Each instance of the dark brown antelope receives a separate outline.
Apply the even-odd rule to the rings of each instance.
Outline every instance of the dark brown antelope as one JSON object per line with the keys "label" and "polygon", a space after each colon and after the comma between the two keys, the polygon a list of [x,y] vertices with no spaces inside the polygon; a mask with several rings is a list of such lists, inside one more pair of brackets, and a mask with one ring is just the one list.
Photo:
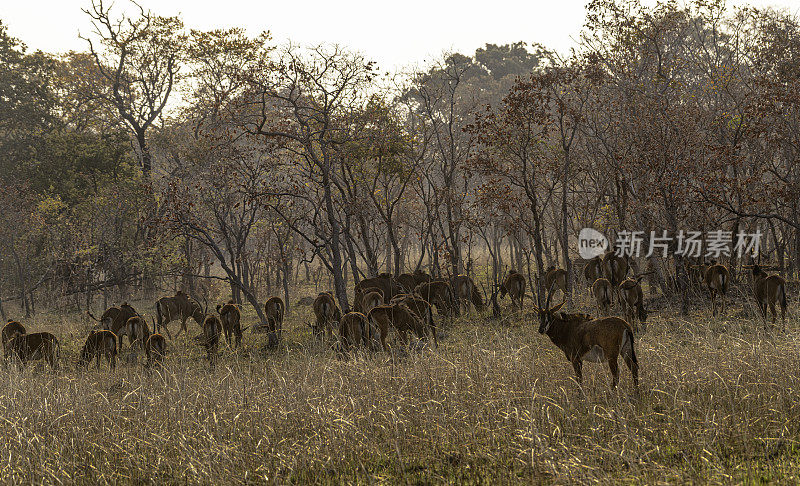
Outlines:
{"label": "dark brown antelope", "polygon": [[712,309],[712,316],[716,315],[717,311],[717,298],[721,298],[721,313],[724,314],[725,308],[725,295],[727,292],[729,284],[729,271],[723,264],[713,264],[704,271],[704,281],[711,295]]}
{"label": "dark brown antelope", "polygon": [[137,342],[142,350],[144,350],[146,340],[150,334],[150,330],[146,320],[142,317],[137,315],[128,319],[125,325],[121,328],[117,338],[121,340],[120,336],[123,335],[127,336],[132,349]]}
{"label": "dark brown antelope", "polygon": [[186,322],[190,317],[194,319],[197,324],[202,327],[205,316],[205,311],[201,305],[182,291],[178,291],[174,297],[163,297],[156,302],[156,307],[157,329],[166,331],[168,336],[172,339],[171,333],[166,325],[175,320],[181,319],[181,326],[175,337],[177,338],[181,332],[188,332]]}
{"label": "dark brown antelope", "polygon": [[[268,331],[271,336],[275,336],[275,339],[279,341],[282,337],[282,328],[285,315],[285,305],[281,297],[273,296],[265,302],[265,312],[269,328]],[[274,338],[270,337],[270,341]]]}
{"label": "dark brown antelope", "polygon": [[573,366],[578,383],[582,383],[582,361],[587,361],[600,363],[606,360],[612,375],[612,389],[616,388],[619,381],[618,358],[620,353],[632,374],[634,386],[638,393],[638,375],[639,367],[634,344],[634,333],[629,324],[622,319],[615,317],[609,317],[594,319],[585,314],[568,314],[560,312],[564,302],[553,308],[548,308],[549,303],[542,309],[536,308],[540,322],[538,330],[540,334],[547,334],[551,341],[562,350]]}
{"label": "dark brown antelope", "polygon": [[209,361],[212,367],[216,364],[219,343],[222,332],[222,325],[219,318],[214,315],[207,315],[203,322],[203,345],[206,350]]}
{"label": "dark brown antelope", "polygon": [[163,335],[156,333],[150,335],[146,341],[145,348],[147,359],[147,367],[151,368],[155,367],[160,369],[163,365],[163,361],[166,354],[166,340]]}
{"label": "dark brown antelope", "polygon": [[631,323],[635,332],[639,333],[639,323],[641,323],[643,329],[647,317],[647,313],[644,307],[643,294],[641,286],[638,279],[629,278],[622,281],[618,287],[621,305],[624,307],[628,323]]}
{"label": "dark brown antelope", "polygon": [[414,293],[422,298],[431,305],[435,306],[439,314],[448,316],[459,315],[459,306],[455,298],[450,284],[446,281],[439,280],[421,284],[416,287]]}
{"label": "dark brown antelope", "polygon": [[785,280],[781,277],[777,275],[769,275],[757,264],[752,267],[752,272],[754,280],[753,287],[756,301],[759,307],[764,323],[765,329],[767,326],[767,307],[769,307],[772,317],[772,325],[775,325],[777,314],[775,304],[778,303],[781,309],[782,326],[784,331],[786,330],[786,321],[785,317],[788,303],[785,290],[786,286]]}
{"label": "dark brown antelope", "polygon": [[240,348],[243,331],[241,327],[241,315],[238,307],[232,299],[224,304],[218,304],[216,308],[220,318],[225,337],[226,342],[230,347],[232,339],[235,341],[234,348]]}
{"label": "dark brown antelope", "polygon": [[[375,289],[370,291],[363,295],[361,299],[361,306],[360,304],[361,312],[366,316],[373,308],[383,304],[383,293],[379,289]],[[395,298],[400,295],[406,295],[404,294],[398,294]]]}
{"label": "dark brown antelope", "polygon": [[612,285],[613,294],[617,296],[617,302],[619,297],[618,292],[618,286],[625,278],[629,270],[629,264],[627,259],[621,256],[616,255],[613,251],[608,251],[603,257],[601,266],[603,275]]}
{"label": "dark brown antelope", "polygon": [[553,293],[557,290],[561,290],[566,296],[566,289],[567,275],[564,269],[557,268],[554,266],[550,266],[545,273],[543,280],[544,289],[548,294]]}
{"label": "dark brown antelope", "polygon": [[433,335],[435,345],[438,347],[437,329],[434,319],[431,305],[426,301],[420,297],[412,294],[401,294],[404,298],[398,298],[401,296],[395,296],[392,300],[391,304],[403,304],[410,310],[420,319],[421,319],[426,327]]}
{"label": "dark brown antelope", "polygon": [[362,295],[366,293],[366,289],[377,288],[383,292],[384,299],[384,303],[387,303],[393,296],[404,292],[404,287],[389,274],[381,274],[377,277],[364,279],[355,285],[355,293]]}
{"label": "dark brown antelope", "polygon": [[105,356],[111,370],[115,369],[117,353],[117,336],[112,332],[108,330],[93,330],[88,336],[79,357],[78,366],[86,368],[91,364],[92,360],[96,358],[97,362],[97,369],[100,370],[101,357]]}
{"label": "dark brown antelope", "polygon": [[430,327],[404,304],[395,304],[379,306],[373,309],[368,316],[369,323],[378,330],[382,349],[386,349],[386,342],[389,328],[392,327],[397,331],[404,346],[408,344],[408,332],[412,332],[421,340],[426,339],[429,333],[433,336],[435,345],[438,346],[438,340],[435,327]]}
{"label": "dark brown antelope", "polygon": [[4,352],[4,356],[7,358],[9,354],[8,342],[14,337],[18,335],[25,335],[26,331],[25,327],[18,321],[9,320],[2,330],[2,344]]}
{"label": "dark brown antelope", "polygon": [[470,304],[474,307],[476,311],[481,312],[484,310],[484,304],[483,299],[479,290],[472,278],[466,275],[459,275],[451,279],[451,287],[460,305],[469,313]]}
{"label": "dark brown antelope", "polygon": [[16,334],[8,341],[8,349],[11,356],[16,357],[23,366],[29,361],[41,359],[45,360],[54,370],[57,366],[57,359],[59,355],[60,345],[58,340],[53,334],[46,332],[38,332],[40,333],[22,334]]}
{"label": "dark brown antelope", "polygon": [[350,312],[342,317],[339,323],[339,334],[341,347],[342,351],[346,353],[356,348],[363,346],[369,349],[375,349],[375,342],[377,338],[375,331],[364,314],[359,312]]}
{"label": "dark brown antelope", "polygon": [[338,323],[341,317],[341,312],[336,304],[335,300],[331,292],[321,292],[317,297],[313,305],[313,309],[315,314],[316,320],[315,325],[311,326],[315,338],[320,338],[324,333],[329,339],[332,335],[332,331],[334,323]]}
{"label": "dark brown antelope", "polygon": [[602,266],[602,258],[599,254],[593,258],[589,260],[584,268],[584,276],[586,280],[588,286],[592,286],[597,279],[603,277]]}
{"label": "dark brown antelope", "polygon": [[592,295],[594,296],[598,309],[599,316],[607,316],[610,314],[612,303],[613,288],[609,280],[601,277],[596,279],[592,285],[591,289]]}
{"label": "dark brown antelope", "polygon": [[[118,307],[111,307],[104,312],[99,320],[100,326],[96,329],[103,329],[111,331],[117,336],[122,332],[125,325],[129,319],[139,315],[135,309],[127,303],[124,303]],[[120,336],[118,339],[118,349],[121,353],[123,343]],[[89,311],[89,316],[97,320]]]}
{"label": "dark brown antelope", "polygon": [[524,296],[526,285],[526,281],[523,275],[514,270],[510,270],[500,287],[500,299],[502,300],[508,292],[512,302],[512,308],[522,309]]}

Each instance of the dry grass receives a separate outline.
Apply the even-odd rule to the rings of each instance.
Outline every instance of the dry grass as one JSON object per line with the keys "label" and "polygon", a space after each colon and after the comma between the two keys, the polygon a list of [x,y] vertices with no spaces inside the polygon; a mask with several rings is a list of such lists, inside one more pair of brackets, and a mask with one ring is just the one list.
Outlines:
{"label": "dry grass", "polygon": [[794,319],[789,333],[766,334],[744,308],[732,308],[721,322],[711,320],[707,308],[695,310],[687,321],[667,309],[658,313],[638,343],[643,392],[640,400],[632,398],[630,376],[623,366],[620,391],[610,392],[607,368],[588,364],[582,392],[572,380],[572,369],[560,352],[521,317],[493,323],[474,316],[454,324],[438,351],[425,350],[393,361],[383,354],[344,361],[322,346],[313,346],[306,325],[308,308],[291,316],[285,346],[273,352],[263,349],[264,336],[246,333],[243,353],[226,350],[217,368],[211,372],[200,348],[189,339],[169,342],[166,372],[149,376],[138,366],[121,366],[111,375],[107,370],[78,372],[74,366],[86,326],[70,324],[69,316],[45,316],[26,324],[31,331],[49,329],[63,339],[63,368],[54,374],[36,365],[24,371],[0,371],[0,474],[5,482],[44,483],[390,483],[539,482],[543,483],[642,482],[646,483],[800,481],[800,339]]}

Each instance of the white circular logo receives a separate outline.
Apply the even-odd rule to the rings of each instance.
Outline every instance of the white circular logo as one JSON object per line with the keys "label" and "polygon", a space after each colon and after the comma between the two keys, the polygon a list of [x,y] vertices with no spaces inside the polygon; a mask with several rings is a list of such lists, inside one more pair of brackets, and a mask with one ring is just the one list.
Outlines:
{"label": "white circular logo", "polygon": [[583,228],[580,232],[578,238],[578,248],[580,256],[584,259],[590,259],[600,255],[603,255],[609,247],[608,239],[600,232],[592,228]]}

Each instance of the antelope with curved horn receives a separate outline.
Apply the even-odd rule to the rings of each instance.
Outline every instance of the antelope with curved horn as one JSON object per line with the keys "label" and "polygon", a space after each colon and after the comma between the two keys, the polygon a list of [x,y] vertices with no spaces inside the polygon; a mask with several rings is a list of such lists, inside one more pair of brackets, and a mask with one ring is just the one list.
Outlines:
{"label": "antelope with curved horn", "polygon": [[788,304],[785,290],[786,286],[785,280],[780,275],[769,275],[757,264],[752,267],[752,272],[754,280],[753,287],[756,301],[763,318],[765,329],[767,326],[767,307],[769,307],[772,317],[772,325],[775,325],[777,314],[775,304],[778,303],[781,309],[782,325],[784,332],[786,329],[786,312]]}
{"label": "antelope with curved horn", "polygon": [[554,344],[562,350],[574,369],[578,383],[582,384],[582,366],[584,361],[599,362],[606,361],[612,374],[612,389],[616,388],[619,381],[618,356],[622,355],[625,363],[631,372],[635,389],[638,394],[638,376],[639,366],[635,351],[633,331],[628,323],[618,317],[609,317],[594,319],[585,314],[567,314],[559,311],[565,302],[549,309],[549,298],[544,309],[536,308],[540,322],[538,333],[547,335]]}

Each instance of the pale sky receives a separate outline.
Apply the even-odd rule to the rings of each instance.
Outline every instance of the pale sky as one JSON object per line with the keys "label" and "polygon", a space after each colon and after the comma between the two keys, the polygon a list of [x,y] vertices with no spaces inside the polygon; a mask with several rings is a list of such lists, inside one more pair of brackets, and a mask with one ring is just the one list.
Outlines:
{"label": "pale sky", "polygon": [[[337,43],[363,53],[368,59],[377,61],[382,70],[391,70],[416,64],[423,64],[451,49],[468,55],[486,43],[504,44],[517,41],[538,42],[565,55],[573,47],[584,22],[586,0],[486,0],[478,2],[470,0],[410,0],[395,2],[376,0],[314,0],[302,2],[263,0],[140,0],[141,5],[159,15],[181,15],[187,27],[202,29],[239,26],[245,28],[251,36],[268,29],[278,44],[290,40],[299,44]],[[12,35],[21,39],[33,50],[39,49],[50,52],[86,49],[86,44],[78,38],[78,33],[87,34],[90,30],[89,18],[80,10],[90,5],[90,0],[0,0],[0,17]],[[729,0],[729,5],[773,6],[800,13],[800,0]],[[115,0],[115,8],[129,8],[128,0]]]}

